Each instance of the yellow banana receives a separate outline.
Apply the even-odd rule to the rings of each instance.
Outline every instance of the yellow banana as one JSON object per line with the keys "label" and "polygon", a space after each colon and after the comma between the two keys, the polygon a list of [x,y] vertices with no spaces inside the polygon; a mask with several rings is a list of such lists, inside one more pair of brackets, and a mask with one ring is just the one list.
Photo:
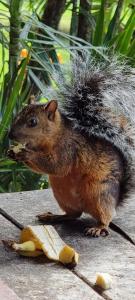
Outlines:
{"label": "yellow banana", "polygon": [[37,256],[43,254],[44,254],[50,259],[55,261],[59,261],[64,264],[68,264],[75,265],[78,263],[79,255],[74,249],[67,245],[65,243],[60,237],[54,227],[50,225],[44,225],[30,226],[31,225],[28,226],[22,230],[20,238],[20,243],[14,243],[12,244],[12,248],[20,254],[22,255],[29,256]]}

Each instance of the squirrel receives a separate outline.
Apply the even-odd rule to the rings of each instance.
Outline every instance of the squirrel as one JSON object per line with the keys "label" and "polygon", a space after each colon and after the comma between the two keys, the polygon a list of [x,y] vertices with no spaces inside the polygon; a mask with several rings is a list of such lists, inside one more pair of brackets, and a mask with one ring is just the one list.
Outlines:
{"label": "squirrel", "polygon": [[44,221],[67,220],[80,217],[83,212],[91,215],[98,221],[95,227],[89,227],[85,229],[85,234],[94,237],[109,235],[108,227],[116,213],[116,209],[131,195],[134,187],[134,132],[135,124],[134,120],[135,100],[135,70],[124,63],[119,63],[116,58],[110,60],[96,62],[90,57],[78,56],[74,61],[66,82],[63,78],[59,81],[59,88],[54,91],[57,100],[52,100],[45,104],[30,104],[23,108],[14,120],[9,133],[9,138],[25,145],[25,149],[23,149],[18,153],[13,153],[13,150],[9,150],[9,157],[23,163],[35,172],[49,175],[49,180],[55,197],[59,205],[65,214],[60,216],[49,213],[45,213],[38,216],[40,220]]}

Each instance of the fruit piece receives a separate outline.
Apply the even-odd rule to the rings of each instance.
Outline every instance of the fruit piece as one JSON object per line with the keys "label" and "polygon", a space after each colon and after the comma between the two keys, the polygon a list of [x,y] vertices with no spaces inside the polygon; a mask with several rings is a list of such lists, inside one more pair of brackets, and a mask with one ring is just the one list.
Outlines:
{"label": "fruit piece", "polygon": [[24,256],[34,256],[32,257],[38,256],[43,254],[43,252],[38,250],[36,250],[36,247],[34,242],[32,241],[28,241],[24,242],[20,244],[14,243],[12,244],[12,248],[20,254]]}
{"label": "fruit piece", "polygon": [[43,255],[43,251],[39,250],[35,250],[36,247],[35,246],[33,242],[32,241],[28,241],[21,244],[19,244],[12,240],[2,240],[3,243],[5,247],[10,248],[8,249],[14,250],[20,254],[21,255],[31,257],[35,257],[41,255]]}
{"label": "fruit piece", "polygon": [[28,226],[22,230],[20,240],[20,244],[14,243],[14,248],[19,254],[27,256],[26,255],[28,250],[29,255],[31,251],[31,255],[28,256],[37,256],[33,254],[37,251],[39,251],[39,253],[43,253],[50,259],[55,261],[59,261],[64,264],[70,264],[74,266],[78,263],[79,254],[72,248],[65,244],[65,243],[60,237],[54,227],[50,225],[39,225],[35,226]]}
{"label": "fruit piece", "polygon": [[59,261],[63,263],[64,264],[71,264],[76,265],[78,263],[79,255],[76,251],[75,253],[75,250],[67,245],[65,245],[59,254]]}
{"label": "fruit piece", "polygon": [[19,154],[17,153],[21,152],[22,149],[25,149],[25,145],[20,143],[16,144],[18,145],[12,146],[11,145],[11,149],[15,154]]}
{"label": "fruit piece", "polygon": [[34,242],[32,241],[27,241],[25,242],[20,244],[14,243],[13,242],[12,248],[17,251],[32,251],[32,252],[36,250],[36,247]]}
{"label": "fruit piece", "polygon": [[112,279],[110,275],[107,273],[98,273],[96,279],[96,285],[100,287],[105,290],[111,288],[112,283]]}

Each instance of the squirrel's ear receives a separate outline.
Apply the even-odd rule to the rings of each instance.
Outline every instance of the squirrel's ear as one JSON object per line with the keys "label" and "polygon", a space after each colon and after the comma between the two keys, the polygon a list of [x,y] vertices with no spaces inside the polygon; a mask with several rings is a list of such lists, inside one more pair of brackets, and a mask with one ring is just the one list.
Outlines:
{"label": "squirrel's ear", "polygon": [[47,114],[49,120],[53,121],[54,119],[56,110],[58,106],[58,104],[56,100],[51,100],[46,106],[45,110]]}

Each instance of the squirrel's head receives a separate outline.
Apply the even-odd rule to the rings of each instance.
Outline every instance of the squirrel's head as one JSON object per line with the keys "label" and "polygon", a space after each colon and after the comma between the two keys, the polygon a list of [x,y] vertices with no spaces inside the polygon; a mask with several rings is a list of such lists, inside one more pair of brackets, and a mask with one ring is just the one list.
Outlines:
{"label": "squirrel's head", "polygon": [[25,107],[17,116],[13,122],[9,134],[9,138],[15,141],[20,143],[25,144],[30,148],[31,148],[35,149],[45,145],[45,144],[49,146],[52,143],[56,136],[59,131],[59,130],[61,123],[61,117],[59,112],[57,108],[58,106],[57,101],[53,100],[48,103],[39,105],[31,104]]}

